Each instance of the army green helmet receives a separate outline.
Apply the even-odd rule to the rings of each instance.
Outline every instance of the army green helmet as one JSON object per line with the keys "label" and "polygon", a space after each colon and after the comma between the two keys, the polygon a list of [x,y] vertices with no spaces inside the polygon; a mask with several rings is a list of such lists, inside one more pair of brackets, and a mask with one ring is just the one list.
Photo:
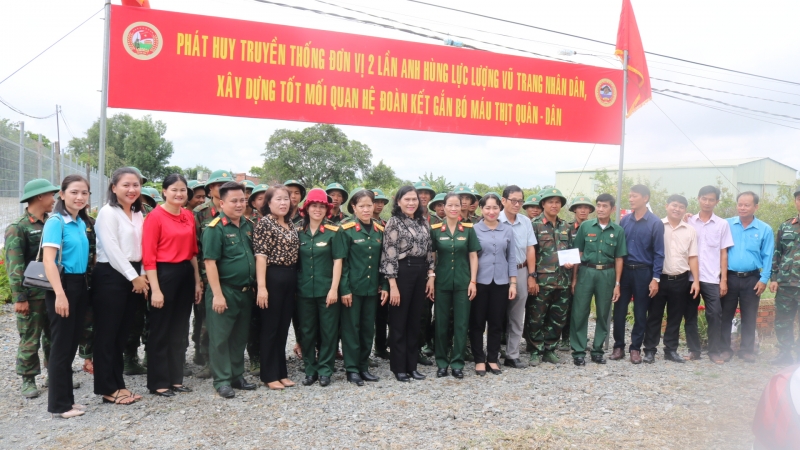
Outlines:
{"label": "army green helmet", "polygon": [[245,188],[245,190],[251,190],[251,191],[255,188],[256,184],[254,182],[245,179],[245,180],[242,181],[242,184]]}
{"label": "army green helmet", "polygon": [[468,195],[472,197],[473,201],[477,201],[477,199],[476,192],[472,192],[475,190],[463,185],[459,185],[452,191],[455,193],[459,195],[459,196],[464,195]]}
{"label": "army green helmet", "polygon": [[326,187],[325,191],[329,196],[331,192],[337,190],[341,192],[343,196],[342,204],[346,203],[349,197],[349,193],[344,187],[344,186],[339,183],[331,183]]}
{"label": "army green helmet", "polygon": [[389,199],[380,188],[375,188],[370,190],[375,194],[375,201],[382,201],[385,203],[383,204],[388,204],[390,200]]}
{"label": "army green helmet", "polygon": [[571,203],[569,207],[569,212],[574,212],[575,207],[581,205],[585,205],[591,207],[591,212],[595,212],[595,207],[589,198],[584,196],[582,196],[573,198]]}
{"label": "army green helmet", "polygon": [[32,180],[25,184],[22,197],[19,203],[25,203],[38,195],[49,193],[56,193],[60,191],[60,188],[51,184],[48,180],[39,178]]}
{"label": "army green helmet", "polygon": [[164,200],[161,196],[157,189],[150,187],[143,187],[141,190],[141,195],[144,195],[157,202],[163,202]]}
{"label": "army green helmet", "polygon": [[429,183],[425,181],[419,181],[415,183],[414,182],[413,186],[418,192],[423,190],[426,191],[430,192],[431,197],[435,196],[437,195],[435,191]]}
{"label": "army green helmet", "polygon": [[216,170],[210,174],[209,179],[205,183],[205,187],[208,188],[211,184],[230,182],[234,180],[230,172],[225,170]]}
{"label": "army green helmet", "polygon": [[[474,194],[477,201],[480,201],[482,197],[479,193],[475,188],[470,188],[470,191]],[[502,196],[498,196],[501,198],[502,198]]]}
{"label": "army green helmet", "polygon": [[553,188],[546,188],[539,192],[540,201],[539,203],[540,207],[544,208],[543,204],[547,198],[557,197],[561,199],[562,208],[567,205],[567,199],[563,195],[559,189]]}
{"label": "army green helmet", "polygon": [[[356,193],[366,190],[365,188],[361,187],[356,187],[352,192],[350,196],[351,200],[353,198]],[[352,215],[354,215],[354,209],[352,203],[348,201],[347,204],[347,211]],[[374,196],[374,191],[373,194]]]}
{"label": "army green helmet", "polygon": [[193,191],[200,188],[204,188],[205,186],[203,183],[196,180],[191,180],[189,181],[188,182],[188,188]]}
{"label": "army green helmet", "polygon": [[139,169],[133,166],[129,166],[128,168],[133,170],[138,174],[141,179],[142,184],[146,183],[149,180],[145,177],[144,177]]}
{"label": "army green helmet", "polygon": [[445,193],[439,193],[429,202],[428,207],[431,211],[434,211],[437,204],[439,203],[443,203],[444,199],[447,194]]}
{"label": "army green helmet", "polygon": [[523,204],[523,208],[528,207],[541,207],[540,204],[540,198],[537,194],[533,194],[529,196]]}
{"label": "army green helmet", "polygon": [[291,180],[286,180],[283,184],[288,187],[289,186],[295,186],[299,188],[301,193],[301,198],[305,198],[306,196],[307,191],[304,185],[299,181],[294,179],[289,179]]}
{"label": "army green helmet", "polygon": [[258,194],[262,192],[266,192],[269,188],[270,186],[266,184],[257,184],[253,189],[248,200],[248,206],[253,207],[252,203],[255,199],[256,198],[256,194]]}

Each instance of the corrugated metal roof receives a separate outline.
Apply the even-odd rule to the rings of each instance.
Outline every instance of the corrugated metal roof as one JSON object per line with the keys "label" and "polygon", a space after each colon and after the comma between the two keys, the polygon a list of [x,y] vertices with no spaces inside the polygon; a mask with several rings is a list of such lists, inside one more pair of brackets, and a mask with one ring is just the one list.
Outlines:
{"label": "corrugated metal roof", "polygon": [[[730,159],[713,161],[713,164],[707,160],[667,162],[631,163],[626,163],[624,167],[625,171],[632,170],[666,169],[697,168],[722,167],[736,167],[745,164],[761,160],[769,160],[786,167],[791,167],[767,157],[756,157],[752,158],[748,158]],[[602,170],[613,171],[618,170],[618,164],[613,164],[609,165],[593,167],[584,169],[580,168],[557,171],[555,173],[574,172],[593,172]]]}

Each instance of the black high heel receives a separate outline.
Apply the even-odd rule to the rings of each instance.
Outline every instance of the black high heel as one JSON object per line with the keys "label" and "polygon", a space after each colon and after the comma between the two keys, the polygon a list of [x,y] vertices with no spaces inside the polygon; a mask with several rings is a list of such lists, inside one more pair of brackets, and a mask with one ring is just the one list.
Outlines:
{"label": "black high heel", "polygon": [[157,396],[166,397],[174,397],[176,394],[171,390],[169,389],[163,392],[159,392],[158,390],[150,390],[150,393]]}

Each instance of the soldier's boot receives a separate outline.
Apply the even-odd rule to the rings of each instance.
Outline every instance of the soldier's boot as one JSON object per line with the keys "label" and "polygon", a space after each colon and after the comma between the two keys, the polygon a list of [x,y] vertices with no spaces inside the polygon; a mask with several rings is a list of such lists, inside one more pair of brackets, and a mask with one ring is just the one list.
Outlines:
{"label": "soldier's boot", "polygon": [[794,359],[791,353],[791,351],[787,350],[781,350],[776,357],[770,361],[770,364],[780,366],[786,366],[794,364]]}
{"label": "soldier's boot", "polygon": [[379,367],[380,364],[372,358],[369,358],[369,367],[374,368]]}
{"label": "soldier's boot", "polygon": [[424,352],[420,349],[418,357],[418,364],[419,364],[426,366],[432,366],[433,362],[426,356]]}
{"label": "soldier's boot", "polygon": [[375,348],[374,353],[375,356],[379,358],[387,360],[390,359],[390,354],[388,350],[384,348],[382,349]]}
{"label": "soldier's boot", "polygon": [[200,348],[196,346],[194,350],[194,355],[193,360],[194,364],[199,365],[197,366],[202,366],[206,364],[206,361],[204,357],[201,353],[199,349]]}
{"label": "soldier's boot", "polygon": [[537,353],[531,353],[530,356],[530,366],[534,367],[539,366],[542,361],[542,356]]}
{"label": "soldier's boot", "polygon": [[430,343],[425,345],[422,349],[422,353],[426,356],[430,357],[434,355],[436,353],[433,349],[433,344],[432,346]]}
{"label": "soldier's boot", "polygon": [[260,361],[257,359],[251,359],[250,362],[250,374],[253,376],[260,376]]}
{"label": "soldier's boot", "polygon": [[[78,389],[82,386],[81,385],[80,381],[73,379],[73,389]],[[43,385],[44,389],[49,387],[49,376],[46,376],[44,380]]]}
{"label": "soldier's boot", "polygon": [[23,397],[31,399],[39,396],[40,392],[37,387],[35,381],[35,376],[23,376],[22,379],[21,394]]}
{"label": "soldier's boot", "polygon": [[559,364],[561,361],[557,354],[553,351],[552,350],[549,350],[545,351],[542,357],[542,361],[554,364]]}
{"label": "soldier's boot", "polygon": [[212,374],[211,373],[210,367],[207,363],[195,376],[198,378],[203,379],[207,379],[211,378]]}
{"label": "soldier's boot", "polygon": [[138,355],[132,355],[124,354],[124,364],[123,371],[124,375],[139,375],[147,373],[147,369],[140,364],[138,360]]}
{"label": "soldier's boot", "polygon": [[568,338],[560,341],[557,347],[558,352],[559,351],[571,351],[571,348],[570,341]]}

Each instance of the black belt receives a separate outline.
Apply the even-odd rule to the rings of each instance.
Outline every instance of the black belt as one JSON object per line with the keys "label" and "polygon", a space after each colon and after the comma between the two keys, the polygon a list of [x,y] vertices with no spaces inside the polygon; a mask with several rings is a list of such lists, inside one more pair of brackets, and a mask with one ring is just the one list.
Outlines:
{"label": "black belt", "polygon": [[645,264],[625,264],[625,268],[628,269],[632,270],[637,269],[653,267],[651,265]]}
{"label": "black belt", "polygon": [[250,290],[252,290],[252,286],[236,286],[225,283],[220,283],[220,284],[225,286],[236,291],[246,292]]}
{"label": "black belt", "polygon": [[417,265],[427,265],[427,258],[425,257],[417,257],[407,256],[407,257],[399,261],[405,261],[408,266]]}
{"label": "black belt", "polygon": [[585,262],[582,262],[581,265],[599,270],[605,270],[607,269],[614,268],[614,264],[593,264]]}
{"label": "black belt", "polygon": [[519,264],[517,265],[517,269],[521,269],[527,267],[528,264],[527,261],[526,261],[521,264]]}
{"label": "black belt", "polygon": [[682,280],[688,277],[690,272],[688,271],[681,274],[676,275],[672,275],[662,274],[661,276],[662,280],[667,281],[675,281]]}
{"label": "black belt", "polygon": [[760,275],[760,270],[757,269],[752,271],[746,272],[738,272],[729,270],[727,274],[734,276],[738,278],[744,278],[757,275]]}

